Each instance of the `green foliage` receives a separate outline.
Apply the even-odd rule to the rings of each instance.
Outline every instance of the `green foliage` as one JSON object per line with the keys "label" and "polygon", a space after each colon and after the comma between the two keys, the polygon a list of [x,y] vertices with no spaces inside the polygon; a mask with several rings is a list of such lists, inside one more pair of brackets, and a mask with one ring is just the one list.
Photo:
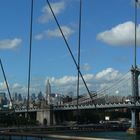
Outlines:
{"label": "green foliage", "polygon": [[9,113],[4,113],[0,114],[0,126],[4,126],[2,127],[6,126],[4,127],[11,126],[19,126],[32,125],[36,125],[37,123],[35,119],[29,119],[27,122],[27,118],[23,115],[13,113],[7,114]]}

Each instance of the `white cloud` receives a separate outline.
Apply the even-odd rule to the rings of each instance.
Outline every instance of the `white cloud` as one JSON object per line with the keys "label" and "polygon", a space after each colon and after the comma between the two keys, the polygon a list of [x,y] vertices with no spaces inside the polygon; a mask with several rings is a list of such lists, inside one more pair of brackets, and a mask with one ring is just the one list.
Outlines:
{"label": "white cloud", "polygon": [[[40,40],[48,38],[55,38],[53,37],[58,38],[62,37],[62,36],[58,28],[53,30],[48,30],[44,31],[41,33],[36,35],[35,38],[36,40]],[[61,28],[66,38],[68,39],[70,36],[71,35],[74,33],[74,30],[67,26],[61,26]]]}
{"label": "white cloud", "polygon": [[23,88],[23,86],[17,83],[14,83],[12,87],[14,89],[19,89]]}
{"label": "white cloud", "polygon": [[[83,75],[84,78],[89,88],[89,90],[93,91],[98,90],[100,90],[102,88],[106,88],[118,80],[123,74],[122,74],[118,71],[112,68],[108,68],[106,69],[101,71],[94,75],[95,74],[87,74]],[[57,89],[61,91],[63,93],[67,93],[71,91],[75,92],[76,91],[77,77],[78,76],[64,76],[59,78],[51,77],[49,79],[52,86],[53,87],[57,87]],[[80,78],[80,87],[81,93],[82,93],[86,92],[87,93],[86,89],[83,83],[83,80],[82,82]],[[48,77],[45,81],[45,86],[47,82]],[[53,89],[52,90],[53,92]]]}
{"label": "white cloud", "polygon": [[0,40],[0,49],[4,49],[2,50],[7,49],[12,49],[16,48],[21,44],[22,40],[23,39],[17,38],[13,38],[15,39],[8,39]]}
{"label": "white cloud", "polygon": [[37,40],[41,40],[46,38],[46,31],[45,31],[41,33],[36,35],[35,38]]}
{"label": "white cloud", "polygon": [[[14,92],[19,93],[23,94],[22,95],[27,97],[28,89],[28,87],[24,85],[22,85],[18,83],[12,83],[14,84],[10,86],[10,89],[11,93],[16,93]],[[30,90],[30,95],[33,93],[38,93],[40,90],[39,91],[38,87],[31,85]]]}
{"label": "white cloud", "polygon": [[7,87],[5,81],[4,82],[0,82],[0,89],[5,91],[6,89],[7,91]]}
{"label": "white cloud", "polygon": [[[46,23],[51,20],[53,19],[52,13],[51,12],[47,4],[46,6],[44,6],[42,10],[42,14],[40,18],[39,19],[40,22],[42,23]],[[56,16],[58,15],[65,9],[66,5],[64,1],[58,1],[60,2],[51,3],[51,6]]]}
{"label": "white cloud", "polygon": [[[61,33],[60,33],[59,29],[54,29],[56,30],[49,30],[47,31],[47,35],[50,37],[62,37]],[[71,28],[66,26],[62,26],[61,28],[66,38],[67,38],[74,32]]]}
{"label": "white cloud", "polygon": [[109,80],[113,80],[117,78],[118,78],[118,75],[120,78],[121,74],[120,75],[119,71],[115,70],[112,68],[108,68],[104,70],[98,73],[97,73],[95,78],[98,80],[100,79],[101,81],[101,79],[111,81]]}
{"label": "white cloud", "polygon": [[[119,72],[119,71],[112,68],[107,68],[95,74],[89,74],[91,73],[85,74],[83,76],[84,78],[90,91],[98,91],[105,88],[106,89],[110,87],[123,77],[123,74]],[[42,86],[43,85],[33,84],[31,85],[30,89],[30,93],[38,93],[41,89],[45,90],[44,89],[47,83],[48,78],[49,80],[52,88],[52,92],[57,93],[65,94],[66,93],[72,92],[76,93],[77,78],[77,74],[76,76],[71,76],[65,75],[67,76],[59,77],[60,78],[52,77],[46,78],[45,82],[45,86],[42,88],[38,86]],[[14,92],[21,93],[26,96],[27,96],[27,86],[17,83],[12,83],[14,84],[10,84],[9,86],[11,93],[16,93]],[[120,84],[115,86],[115,90],[114,88],[111,92],[112,94],[118,90],[119,90],[121,94],[123,90],[128,89],[128,82],[131,83],[131,81],[127,76],[124,82],[123,80],[123,85],[121,82]],[[80,77],[80,94],[87,93],[87,91],[83,82]],[[0,89],[4,91],[8,91],[7,90],[5,82],[1,82],[0,85]],[[130,75],[129,76],[130,78]],[[130,85],[129,86],[130,88]]]}
{"label": "white cloud", "polygon": [[[8,83],[9,89],[11,93],[16,92],[18,92],[23,93],[21,92],[26,93],[27,93],[27,89],[26,91],[22,89],[26,89],[25,88],[24,86],[17,83],[12,84],[14,85]],[[0,89],[3,91],[7,91],[7,87],[5,81],[4,82],[0,82]]]}
{"label": "white cloud", "polygon": [[[21,93],[25,95],[26,96],[27,96],[27,92],[28,90],[27,86],[17,83],[9,84],[8,82],[9,89],[11,93],[11,94],[17,92],[17,93]],[[6,92],[7,92],[7,87],[5,81],[4,82],[0,82],[0,90]],[[32,84],[30,88],[30,93],[34,93],[39,92],[38,89],[38,87],[34,86],[34,88]]]}
{"label": "white cloud", "polygon": [[[73,84],[75,81],[76,83],[77,78],[74,76],[65,76],[57,79],[53,77],[49,78],[51,83],[55,85],[61,86]],[[47,83],[47,82],[48,81],[44,82]]]}
{"label": "white cloud", "polygon": [[89,82],[89,81],[93,80],[95,76],[92,74],[87,74],[83,75],[84,79]]}
{"label": "white cloud", "polygon": [[[123,23],[116,26],[109,30],[107,30],[98,34],[97,37],[97,39],[106,43],[110,45],[117,46],[129,46],[134,45],[135,37],[135,24],[133,22],[129,21],[124,23]],[[137,27],[137,41],[139,45],[140,43],[140,23]]]}
{"label": "white cloud", "polygon": [[91,70],[91,66],[87,63],[85,63],[82,67],[83,70],[87,71]]}

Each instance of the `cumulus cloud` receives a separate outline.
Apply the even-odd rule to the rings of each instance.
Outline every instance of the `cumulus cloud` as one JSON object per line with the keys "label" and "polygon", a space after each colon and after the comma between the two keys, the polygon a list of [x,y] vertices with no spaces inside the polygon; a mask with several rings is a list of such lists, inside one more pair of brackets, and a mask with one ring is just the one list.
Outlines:
{"label": "cumulus cloud", "polygon": [[[8,82],[9,89],[11,93],[12,94],[16,92],[17,93],[21,93],[25,96],[27,96],[27,92],[28,90],[27,86],[17,83],[13,83],[9,84]],[[0,83],[0,87],[1,91],[6,92],[7,94],[7,87],[5,81],[1,82]],[[30,93],[35,93],[39,92],[38,87],[34,86],[31,85],[30,89]],[[9,97],[8,93],[7,95],[7,97]]]}
{"label": "cumulus cloud", "polygon": [[85,63],[82,67],[83,70],[87,71],[91,70],[91,66],[87,63]]}
{"label": "cumulus cloud", "polygon": [[[40,40],[48,38],[58,38],[62,37],[62,36],[58,28],[57,29],[51,30],[50,29],[46,30],[41,33],[36,35],[35,38],[36,40]],[[66,38],[68,39],[70,36],[71,35],[74,33],[74,30],[67,26],[61,26],[61,28]]]}
{"label": "cumulus cloud", "polygon": [[5,91],[6,89],[7,91],[7,87],[5,81],[1,82],[0,83],[0,89]]}
{"label": "cumulus cloud", "polygon": [[[56,29],[54,30],[48,30],[47,34],[48,34],[49,37],[61,37],[62,36],[59,30],[60,29]],[[62,26],[61,28],[66,38],[67,38],[74,32],[71,28],[66,26]]]}
{"label": "cumulus cloud", "polygon": [[21,44],[22,40],[23,39],[17,38],[13,38],[15,39],[8,39],[0,40],[0,49],[4,49],[2,50],[7,49],[12,49],[16,48]]}
{"label": "cumulus cloud", "polygon": [[[116,70],[112,68],[108,68],[106,69],[101,71],[94,75],[95,74],[87,74],[83,75],[84,78],[90,90],[93,91],[98,90],[102,88],[106,88],[113,83],[119,79],[123,74]],[[75,91],[74,92],[76,91],[77,77],[78,76],[64,76],[59,78],[51,77],[49,79],[52,86],[53,87],[58,87],[59,91],[60,90],[62,91],[60,92],[67,93],[71,91]],[[87,93],[86,89],[82,81],[80,79],[80,89],[82,93],[85,92]],[[47,82],[48,77],[45,81],[45,86]]]}
{"label": "cumulus cloud", "polygon": [[[47,23],[49,21],[53,19],[52,13],[51,12],[48,6],[49,5],[45,5],[42,9],[42,14],[39,19],[39,22],[43,23]],[[58,1],[60,2],[51,3],[51,6],[56,16],[58,15],[65,9],[66,5],[64,1]]]}
{"label": "cumulus cloud", "polygon": [[103,80],[101,79],[106,80],[108,81],[113,80],[121,76],[122,75],[118,72],[120,71],[115,70],[112,68],[108,68],[104,70],[98,73],[97,73],[95,78],[98,80],[98,79]]}
{"label": "cumulus cloud", "polygon": [[[116,26],[109,30],[107,30],[98,34],[97,37],[97,39],[110,45],[117,46],[133,46],[135,41],[135,24],[133,22],[129,21],[124,23],[123,23]],[[140,23],[137,27],[137,42],[140,46]]]}
{"label": "cumulus cloud", "polygon": [[47,36],[46,31],[43,31],[42,33],[35,35],[35,39],[37,40],[41,40],[46,38]]}
{"label": "cumulus cloud", "polygon": [[[10,87],[10,88],[13,94],[15,92],[26,94],[24,95],[27,96],[28,88],[27,86],[17,83],[13,83]],[[34,93],[39,92],[38,89],[39,88],[35,85],[31,85],[30,89],[30,93]]]}
{"label": "cumulus cloud", "polygon": [[[132,87],[130,86],[131,80],[129,79],[128,81],[128,78],[132,78],[131,77],[129,72],[129,77],[127,74],[123,82],[123,84],[117,81],[121,79],[124,77],[124,74],[120,73],[119,71],[112,68],[107,68],[95,74],[89,74],[91,73],[85,74],[83,76],[84,78],[90,91],[99,91],[100,94],[102,90],[103,89],[107,89],[113,86],[115,84],[116,84],[113,88],[110,91],[106,90],[106,92],[113,94],[117,92],[115,91],[119,91],[119,93],[123,93],[122,94],[127,92],[127,96],[129,92],[130,93],[131,90],[128,90],[128,87]],[[30,89],[30,93],[37,93],[41,90],[39,89],[45,89],[46,83],[47,85],[47,80],[49,79],[52,89],[52,92],[57,93],[65,94],[71,92],[76,93],[77,78],[77,74],[76,76],[72,76],[66,75],[65,76],[57,78],[56,77],[52,77],[46,78],[44,87],[42,88],[38,87],[43,85],[36,85],[32,84]],[[27,86],[17,83],[12,83],[14,84],[10,84],[9,86],[11,93],[16,93],[14,92],[21,93],[26,96],[27,96]],[[80,77],[80,94],[87,93],[87,91],[83,82]],[[0,85],[0,89],[7,92],[7,90],[5,82],[1,82]],[[120,83],[118,84],[115,82]]]}
{"label": "cumulus cloud", "polygon": [[17,83],[14,83],[12,87],[14,89],[19,89],[23,88],[23,86]]}
{"label": "cumulus cloud", "polygon": [[[58,78],[58,79],[54,77],[49,78],[51,83],[55,85],[62,86],[73,84],[77,79],[75,76],[63,76],[65,77]],[[47,83],[47,80],[44,82]]]}

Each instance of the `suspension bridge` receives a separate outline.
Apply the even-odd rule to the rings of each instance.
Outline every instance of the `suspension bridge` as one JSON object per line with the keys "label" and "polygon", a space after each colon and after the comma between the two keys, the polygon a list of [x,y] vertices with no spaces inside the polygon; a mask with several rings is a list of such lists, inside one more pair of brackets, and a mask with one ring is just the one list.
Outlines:
{"label": "suspension bridge", "polygon": [[[69,52],[76,67],[78,75],[77,84],[77,98],[73,100],[62,105],[52,106],[54,105],[49,104],[45,107],[41,108],[29,108],[30,84],[31,63],[32,47],[32,34],[33,6],[33,0],[31,0],[31,16],[30,23],[31,21],[30,28],[30,38],[29,47],[30,45],[29,54],[29,61],[28,82],[28,93],[27,108],[24,109],[20,108],[15,108],[12,99],[5,72],[1,60],[0,61],[1,66],[4,77],[9,95],[15,113],[27,113],[27,118],[29,118],[29,113],[32,112],[37,112],[37,118],[41,121],[43,121],[46,117],[49,125],[53,124],[54,121],[55,111],[74,110],[98,109],[109,109],[116,108],[114,109],[121,108],[129,108],[131,111],[131,126],[130,130],[132,133],[136,133],[139,129],[139,110],[140,106],[139,89],[139,84],[140,86],[139,80],[140,70],[137,66],[136,61],[137,35],[136,33],[137,17],[135,16],[135,39],[134,60],[134,65],[130,70],[130,71],[109,87],[103,88],[105,89],[100,90],[95,93],[91,93],[83,76],[80,69],[80,45],[81,23],[81,14],[82,0],[80,0],[79,21],[79,34],[78,55],[78,60],[76,60],[64,34],[62,29],[56,16],[49,2],[49,0],[46,0],[52,14],[61,34],[63,38],[67,48]],[[79,78],[81,77],[88,94],[83,96],[80,99],[79,94]],[[137,0],[136,0],[135,5],[135,9],[137,9]]]}
{"label": "suspension bridge", "polygon": [[[138,119],[139,114],[140,102],[139,97],[135,96],[132,95],[133,91],[132,88],[133,84],[132,80],[135,78],[132,76],[133,70],[133,66],[132,69],[117,81],[109,87],[103,89],[91,94],[92,98],[87,94],[78,99],[78,105],[77,103],[77,99],[73,99],[71,102],[67,102],[61,105],[51,105],[51,101],[49,105],[45,107],[37,108],[33,107],[28,109],[29,114],[30,113],[35,112],[37,113],[37,119],[41,121],[39,122],[43,122],[43,121],[46,117],[50,125],[54,123],[51,122],[57,122],[53,119],[57,119],[60,117],[57,115],[58,118],[55,117],[55,113],[57,112],[70,111],[85,110],[89,110],[93,111],[93,110],[112,109],[127,109],[131,110],[132,121],[131,122],[131,128],[138,130],[135,128],[139,127],[139,117]],[[19,108],[15,108],[15,112],[18,113],[26,113],[27,111],[27,109],[25,109],[18,107]],[[139,89],[139,85],[140,83],[138,81],[138,86],[137,86]],[[140,72],[138,68],[136,72]]]}

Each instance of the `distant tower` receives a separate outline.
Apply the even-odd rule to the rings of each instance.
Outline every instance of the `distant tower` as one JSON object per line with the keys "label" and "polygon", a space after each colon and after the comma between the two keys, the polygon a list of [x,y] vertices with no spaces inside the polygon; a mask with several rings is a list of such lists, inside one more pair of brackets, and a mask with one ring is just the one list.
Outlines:
{"label": "distant tower", "polygon": [[46,99],[48,106],[50,103],[50,98],[51,90],[51,86],[48,78],[46,88]]}

